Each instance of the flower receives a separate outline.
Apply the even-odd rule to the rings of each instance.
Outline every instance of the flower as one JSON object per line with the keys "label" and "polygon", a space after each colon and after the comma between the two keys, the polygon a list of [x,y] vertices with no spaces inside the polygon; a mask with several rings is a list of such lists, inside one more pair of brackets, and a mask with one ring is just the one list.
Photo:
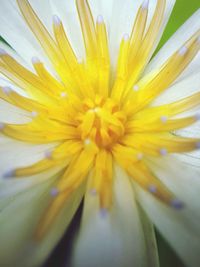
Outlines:
{"label": "flower", "polygon": [[[1,34],[12,48],[1,42],[0,59],[1,85],[0,96],[1,164],[0,203],[1,207],[0,220],[1,247],[0,258],[0,266],[37,266],[41,265],[59,240],[72,219],[83,197],[84,205],[80,230],[74,243],[71,265],[76,267],[117,266],[159,266],[153,224],[157,228],[187,265],[195,267],[199,265],[200,210],[198,198],[200,188],[199,175],[199,152],[195,151],[200,147],[199,130],[200,79],[199,70],[200,24],[198,10],[151,60],[171,12],[175,1],[169,0],[106,1],[90,0],[90,6],[86,0],[76,0],[77,12],[74,1],[54,1],[14,0],[1,2]],[[82,33],[85,49],[84,55],[81,39]]]}

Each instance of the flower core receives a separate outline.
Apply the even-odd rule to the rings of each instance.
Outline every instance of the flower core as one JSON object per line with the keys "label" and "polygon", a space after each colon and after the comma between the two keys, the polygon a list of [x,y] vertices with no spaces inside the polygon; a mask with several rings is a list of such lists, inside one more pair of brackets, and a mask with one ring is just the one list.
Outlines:
{"label": "flower core", "polygon": [[119,104],[114,101],[110,98],[104,99],[97,95],[94,100],[90,99],[86,99],[83,103],[83,110],[80,114],[77,119],[78,123],[78,130],[80,130],[81,139],[84,140],[87,138],[87,140],[90,139],[95,143],[96,143],[99,148],[104,148],[111,149],[112,146],[117,143],[120,139],[125,133],[126,115],[120,109]]}

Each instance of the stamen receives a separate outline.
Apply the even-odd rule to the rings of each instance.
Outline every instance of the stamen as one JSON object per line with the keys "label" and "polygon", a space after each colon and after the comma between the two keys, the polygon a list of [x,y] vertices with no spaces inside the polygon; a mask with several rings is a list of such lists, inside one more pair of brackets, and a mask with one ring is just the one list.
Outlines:
{"label": "stamen", "polygon": [[38,112],[36,111],[32,111],[31,114],[32,117],[35,118],[38,116]]}
{"label": "stamen", "polygon": [[53,19],[54,24],[59,25],[61,24],[61,22],[60,18],[56,15],[55,16],[54,14]]}
{"label": "stamen", "polygon": [[195,118],[198,122],[200,119],[200,113],[196,113],[198,114],[195,114]]}
{"label": "stamen", "polygon": [[107,219],[108,213],[109,215],[108,209],[104,208],[101,208],[100,210],[100,214],[101,218],[105,219],[106,217]]}
{"label": "stamen", "polygon": [[89,191],[90,195],[95,196],[97,195],[97,190],[93,188],[94,189],[92,189]]}
{"label": "stamen", "polygon": [[38,57],[32,57],[32,62],[33,66],[35,64],[40,64],[41,62]]}
{"label": "stamen", "polygon": [[55,187],[50,190],[50,194],[52,197],[56,197],[59,193],[59,192],[58,188]]}
{"label": "stamen", "polygon": [[2,88],[3,92],[7,95],[8,95],[13,91],[12,88],[11,88],[7,86],[3,87]]}
{"label": "stamen", "polygon": [[7,55],[7,53],[4,49],[0,48],[0,55],[2,56]]}
{"label": "stamen", "polygon": [[166,123],[167,121],[167,116],[161,116],[160,120],[161,120],[162,123]]}
{"label": "stamen", "polygon": [[3,130],[5,126],[5,124],[1,122],[0,123],[0,130]]}
{"label": "stamen", "polygon": [[149,185],[148,190],[150,191],[148,192],[155,193],[156,193],[157,189],[158,188],[154,185]]}
{"label": "stamen", "polygon": [[141,7],[144,9],[147,9],[149,4],[149,0],[144,0]]}
{"label": "stamen", "polygon": [[166,148],[162,148],[160,149],[160,153],[162,156],[166,156],[167,154],[167,149]]}
{"label": "stamen", "polygon": [[171,202],[171,205],[174,209],[179,210],[183,208],[184,207],[184,203],[177,199],[173,199]]}
{"label": "stamen", "polygon": [[199,149],[200,149],[200,142],[197,142],[196,144],[196,148]]}
{"label": "stamen", "polygon": [[189,49],[185,46],[184,46],[180,48],[178,52],[178,54],[182,56],[185,55],[188,50]]}
{"label": "stamen", "polygon": [[67,97],[67,93],[65,92],[61,92],[60,95],[61,98],[66,98]]}
{"label": "stamen", "polygon": [[138,153],[137,155],[137,159],[140,160],[142,160],[143,156],[144,156],[143,153]]}
{"label": "stamen", "polygon": [[138,86],[137,84],[133,86],[133,90],[136,91],[140,90],[139,89],[139,84]]}
{"label": "stamen", "polygon": [[130,37],[129,38],[129,34],[125,33],[123,36],[123,40],[126,41],[128,41]]}
{"label": "stamen", "polygon": [[84,144],[87,145],[91,144],[91,140],[88,138],[87,137],[84,141]]}
{"label": "stamen", "polygon": [[45,158],[48,159],[52,159],[52,151],[45,151]]}
{"label": "stamen", "polygon": [[11,178],[15,176],[15,170],[8,170],[7,172],[3,174],[3,178]]}
{"label": "stamen", "polygon": [[98,15],[97,18],[97,23],[102,24],[104,22],[103,17],[102,15]]}

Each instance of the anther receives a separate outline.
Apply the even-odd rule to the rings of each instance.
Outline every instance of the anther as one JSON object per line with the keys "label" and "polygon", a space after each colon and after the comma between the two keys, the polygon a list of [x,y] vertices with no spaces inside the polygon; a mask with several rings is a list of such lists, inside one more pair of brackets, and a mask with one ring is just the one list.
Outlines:
{"label": "anther", "polygon": [[93,188],[89,191],[90,195],[95,196],[97,195],[97,192],[95,188]]}
{"label": "anther", "polygon": [[149,0],[144,0],[141,7],[144,9],[147,9],[149,4]]}
{"label": "anther", "polygon": [[99,107],[94,107],[96,108],[92,108],[87,111],[89,112],[93,112],[91,113],[95,112],[93,113],[98,113],[100,109]]}
{"label": "anther", "polygon": [[153,185],[149,185],[148,188],[149,192],[154,193],[156,193],[157,189],[155,185],[151,184]]}
{"label": "anther", "polygon": [[80,65],[83,64],[83,59],[81,58],[77,58],[78,65],[79,63]]}
{"label": "anther", "polygon": [[0,122],[0,130],[3,130],[5,126],[5,124]]}
{"label": "anther", "polygon": [[60,25],[61,23],[61,22],[60,18],[56,15],[53,16],[53,21],[55,25]]}
{"label": "anther", "polygon": [[45,153],[45,158],[48,159],[52,159],[52,151],[45,151],[44,155]]}
{"label": "anther", "polygon": [[196,113],[198,114],[195,114],[195,118],[197,121],[200,120],[200,113]]}
{"label": "anther", "polygon": [[4,87],[2,87],[3,92],[7,95],[11,93],[12,89],[10,87],[6,86]]}
{"label": "anther", "polygon": [[61,92],[60,95],[61,98],[66,98],[67,97],[67,93],[65,92]]}
{"label": "anther", "polygon": [[142,160],[143,156],[143,153],[139,153],[138,152],[137,157],[138,160]]}
{"label": "anther", "polygon": [[166,123],[167,121],[167,116],[161,116],[160,119],[162,123]]}
{"label": "anther", "polygon": [[178,54],[182,56],[185,55],[188,50],[189,49],[185,46],[183,46],[179,49]]}
{"label": "anther", "polygon": [[177,199],[173,199],[171,202],[171,205],[174,209],[179,210],[183,208],[184,207],[184,203],[181,201]]}
{"label": "anther", "polygon": [[32,57],[32,61],[31,59],[33,65],[36,64],[40,64],[41,62],[38,57]]}
{"label": "anther", "polygon": [[50,193],[50,194],[52,197],[56,197],[59,193],[59,192],[58,188],[54,187],[55,188],[51,188]]}
{"label": "anther", "polygon": [[86,145],[89,145],[91,142],[92,141],[88,138],[87,137],[84,141],[85,146]]}
{"label": "anther", "polygon": [[200,149],[200,142],[197,142],[196,144],[196,148],[199,149]]}
{"label": "anther", "polygon": [[129,39],[129,34],[125,33],[123,36],[123,40],[126,41],[130,40]]}
{"label": "anther", "polygon": [[0,48],[0,55],[7,55],[7,53],[4,49]]}
{"label": "anther", "polygon": [[163,156],[167,155],[167,149],[165,148],[161,148],[160,150],[160,154]]}
{"label": "anther", "polygon": [[101,208],[100,211],[100,215],[102,218],[106,218],[108,215],[108,209],[106,208]]}
{"label": "anther", "polygon": [[136,91],[140,90],[139,89],[139,84],[138,86],[137,84],[133,86],[133,90]]}
{"label": "anther", "polygon": [[9,170],[3,174],[3,178],[10,178],[15,176],[15,170]]}
{"label": "anther", "polygon": [[32,111],[31,114],[32,117],[34,118],[38,116],[38,112],[36,111]]}
{"label": "anther", "polygon": [[97,23],[101,24],[102,23],[104,22],[103,17],[102,15],[98,15],[97,18]]}

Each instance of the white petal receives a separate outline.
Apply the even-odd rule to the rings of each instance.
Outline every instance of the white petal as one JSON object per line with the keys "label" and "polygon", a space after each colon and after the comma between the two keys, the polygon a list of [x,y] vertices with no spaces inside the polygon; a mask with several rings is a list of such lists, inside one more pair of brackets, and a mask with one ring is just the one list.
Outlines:
{"label": "white petal", "polygon": [[12,105],[0,99],[0,122],[3,123],[12,123],[17,124],[17,123],[21,124],[26,123],[31,121],[31,116],[30,112],[28,112]]}
{"label": "white petal", "polygon": [[[31,65],[31,60],[34,55],[38,57],[49,66],[49,62],[42,49],[26,23],[22,17],[17,4],[15,0],[1,0],[0,17],[0,29],[1,35],[9,44],[27,63],[27,64]],[[48,1],[43,1],[46,2]]]}
{"label": "white petal", "polygon": [[[157,266],[157,258],[154,241],[152,236],[152,228],[150,231],[148,227],[142,227],[142,222],[145,218],[141,218],[137,206],[135,202],[131,185],[127,176],[121,169],[117,168],[115,177],[113,207],[112,210],[107,213],[99,210],[98,201],[98,197],[92,196],[88,193],[85,197],[84,208],[80,232],[76,239],[72,259],[72,266],[77,267],[98,267],[102,266],[107,267],[113,266],[117,267],[140,266]],[[151,238],[151,245],[153,242],[153,247],[147,249],[145,242],[145,237],[144,228],[151,233],[147,232]],[[148,251],[151,255],[149,260],[148,255]],[[154,259],[152,261],[152,254]]]}
{"label": "white petal", "polygon": [[[23,57],[21,57],[17,54],[15,50],[14,50],[4,42],[2,41],[0,41],[0,48],[4,50],[15,59],[15,60],[19,62],[24,66],[29,69],[32,69],[32,65],[31,67],[30,64],[26,64],[28,63],[21,58]],[[1,73],[0,75],[2,75]]]}
{"label": "white petal", "polygon": [[199,266],[200,256],[199,254],[200,246],[199,240],[200,236],[200,229],[199,225],[200,213],[199,195],[200,187],[200,171],[186,164],[182,164],[174,158],[170,158],[160,159],[162,160],[151,160],[150,166],[157,176],[175,195],[179,199],[185,203],[185,208],[182,210],[175,210],[162,204],[148,193],[144,192],[141,188],[135,185],[138,199],[138,201],[144,209],[152,221],[164,237],[185,263],[190,267],[195,267]]}
{"label": "white petal", "polygon": [[[189,152],[182,154],[177,154],[176,157],[183,162],[188,165],[193,166],[199,169],[200,171],[200,149],[197,149],[197,150],[190,152]],[[178,130],[175,133],[181,136],[195,138],[200,138],[200,123],[198,120],[198,122],[184,129]],[[200,109],[197,111],[200,112]]]}
{"label": "white petal", "polygon": [[157,98],[152,102],[152,106],[161,105],[169,103],[174,102],[181,99],[189,96],[195,93],[199,92],[200,86],[200,72],[198,69],[196,72],[189,76],[174,84],[165,91]]}
{"label": "white petal", "polygon": [[4,173],[5,173],[18,167],[24,167],[32,164],[44,158],[45,156],[45,152],[46,152],[52,149],[56,145],[54,144],[48,144],[40,145],[30,144],[14,140],[1,135],[0,138],[0,153],[1,157],[0,164],[0,178],[2,179]]}
{"label": "white petal", "polygon": [[[199,21],[200,13],[200,9],[199,9],[180,27],[177,31],[165,44],[156,55],[147,67],[144,73],[148,73],[155,70],[159,69],[164,62],[176,51],[196,32],[199,30],[200,26],[200,19]],[[180,77],[179,79],[183,79],[183,78],[188,76],[197,70],[200,66],[200,53],[198,53],[198,54],[189,66],[183,73]]]}
{"label": "white petal", "polygon": [[82,195],[78,190],[68,201],[56,219],[55,217],[55,222],[45,237],[39,241],[33,240],[33,233],[38,225],[38,221],[41,215],[45,212],[50,196],[49,192],[52,180],[35,187],[16,197],[13,197],[11,203],[1,210],[0,219],[0,233],[1,237],[0,242],[1,247],[0,256],[0,265],[3,266],[12,267],[16,265],[23,267],[32,266],[40,266],[47,257],[59,240],[69,224],[80,202]]}

